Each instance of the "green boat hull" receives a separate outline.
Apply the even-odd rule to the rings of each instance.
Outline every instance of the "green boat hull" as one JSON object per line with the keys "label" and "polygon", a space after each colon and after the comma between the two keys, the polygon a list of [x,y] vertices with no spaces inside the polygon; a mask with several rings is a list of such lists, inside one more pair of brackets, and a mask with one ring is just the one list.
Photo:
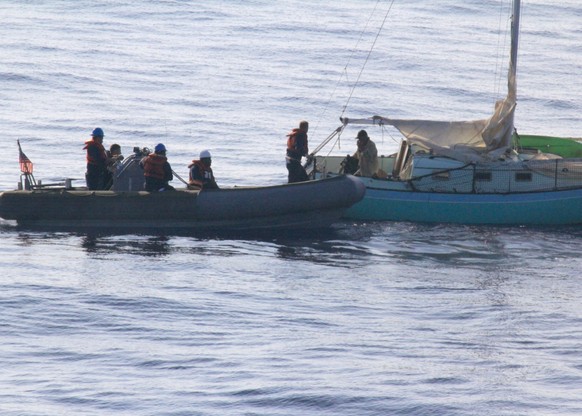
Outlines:
{"label": "green boat hull", "polygon": [[513,139],[516,147],[523,149],[535,149],[545,153],[551,153],[566,158],[582,158],[582,144],[576,138],[566,138],[549,136],[527,135],[514,136]]}

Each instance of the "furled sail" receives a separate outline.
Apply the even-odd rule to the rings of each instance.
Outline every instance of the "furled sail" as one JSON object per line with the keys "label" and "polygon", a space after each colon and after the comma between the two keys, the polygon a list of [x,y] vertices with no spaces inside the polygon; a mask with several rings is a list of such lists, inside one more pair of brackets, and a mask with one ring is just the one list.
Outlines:
{"label": "furled sail", "polygon": [[505,98],[496,102],[493,115],[488,119],[468,121],[445,121],[393,119],[379,116],[364,120],[352,120],[344,119],[344,124],[350,123],[363,124],[386,124],[394,126],[407,138],[410,144],[416,144],[431,150],[434,154],[438,154],[469,162],[487,159],[496,159],[511,149],[511,140],[514,129],[514,114],[516,103],[516,73],[520,4],[520,0],[514,0],[512,15],[511,40],[511,53],[508,74],[508,92]]}

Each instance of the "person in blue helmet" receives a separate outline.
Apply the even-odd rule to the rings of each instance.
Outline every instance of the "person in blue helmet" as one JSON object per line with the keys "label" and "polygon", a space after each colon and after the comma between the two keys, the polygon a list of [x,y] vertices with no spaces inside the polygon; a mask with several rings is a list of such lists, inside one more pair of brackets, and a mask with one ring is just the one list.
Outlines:
{"label": "person in blue helmet", "polygon": [[166,147],[161,142],[154,147],[154,153],[151,153],[143,159],[141,160],[140,165],[144,168],[145,186],[145,190],[148,192],[158,192],[176,190],[169,183],[169,181],[173,180],[173,172],[166,156]]}
{"label": "person in blue helmet", "polygon": [[87,188],[90,190],[103,190],[107,187],[105,183],[107,171],[107,155],[103,143],[104,133],[101,128],[97,127],[91,133],[92,138],[85,142],[86,157],[87,163],[86,180]]}

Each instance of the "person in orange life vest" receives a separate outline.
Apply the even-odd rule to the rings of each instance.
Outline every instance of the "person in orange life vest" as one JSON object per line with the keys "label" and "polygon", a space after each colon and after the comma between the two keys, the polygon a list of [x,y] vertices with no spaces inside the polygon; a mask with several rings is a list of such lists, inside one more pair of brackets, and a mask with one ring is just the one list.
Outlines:
{"label": "person in orange life vest", "polygon": [[193,160],[191,164],[188,166],[190,170],[188,188],[196,190],[209,189],[217,189],[219,188],[216,182],[211,166],[212,161],[210,152],[207,150],[203,150],[200,154],[200,160]]}
{"label": "person in orange life vest", "polygon": [[104,190],[107,170],[106,166],[107,156],[103,145],[104,131],[100,128],[95,128],[91,135],[93,139],[86,141],[84,149],[87,153],[87,162],[86,183],[89,190]]}
{"label": "person in orange life vest", "polygon": [[309,126],[308,121],[301,121],[299,124],[299,128],[294,128],[287,136],[286,166],[288,171],[288,182],[290,183],[306,181],[309,179],[304,167],[301,164],[301,158],[308,155],[308,138],[307,134]]}
{"label": "person in orange life vest", "polygon": [[144,168],[145,186],[145,190],[148,192],[158,192],[172,190],[176,190],[167,183],[173,179],[172,168],[167,160],[165,147],[161,142],[155,146],[154,153],[151,153],[140,161],[140,165]]}

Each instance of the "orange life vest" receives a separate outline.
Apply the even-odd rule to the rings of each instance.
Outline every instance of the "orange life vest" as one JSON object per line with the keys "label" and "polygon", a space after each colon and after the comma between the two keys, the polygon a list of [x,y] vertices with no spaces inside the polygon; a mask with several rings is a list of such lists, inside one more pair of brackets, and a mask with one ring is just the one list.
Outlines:
{"label": "orange life vest", "polygon": [[286,136],[288,137],[287,142],[287,149],[293,151],[297,151],[296,146],[296,137],[299,132],[300,132],[299,128],[295,128]]}
{"label": "orange life vest", "polygon": [[[294,128],[287,136],[287,156],[293,159],[300,161],[301,157],[307,155],[308,151],[308,142],[307,133],[303,131],[299,128]],[[297,141],[297,137],[300,133],[305,135],[305,142],[298,145]]]}
{"label": "orange life vest", "polygon": [[150,153],[146,158],[143,163],[144,171],[144,176],[153,178],[161,180],[164,180],[164,165],[168,159],[166,157],[154,153]]}
{"label": "orange life vest", "polygon": [[87,163],[93,165],[100,166],[104,166],[107,156],[105,149],[103,145],[92,140],[87,140],[85,144],[84,150],[88,150],[91,147],[96,147],[99,153],[100,157],[99,159],[95,159],[90,153],[92,152],[87,151]]}
{"label": "orange life vest", "polygon": [[192,170],[190,169],[189,179],[189,185],[194,188],[201,189],[203,188],[204,184],[213,179],[213,172],[211,168],[206,166],[201,160],[193,160],[192,163],[187,167],[191,169],[194,167],[198,170],[201,178],[192,178]]}

